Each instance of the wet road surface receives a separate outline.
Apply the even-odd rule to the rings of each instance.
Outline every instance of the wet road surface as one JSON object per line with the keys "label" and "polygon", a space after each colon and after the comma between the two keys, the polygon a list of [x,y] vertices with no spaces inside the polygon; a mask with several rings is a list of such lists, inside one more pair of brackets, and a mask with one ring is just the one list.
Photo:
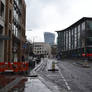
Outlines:
{"label": "wet road surface", "polygon": [[68,82],[72,90],[72,92],[92,92],[92,63],[90,63],[90,68],[85,68],[78,64],[75,63],[79,61],[69,60],[61,60],[58,64],[60,71],[61,71],[65,78]]}
{"label": "wet road surface", "polygon": [[[10,75],[6,75],[8,76],[0,74],[0,90],[3,88],[3,91],[1,91],[0,92],[92,92],[92,63],[90,63],[91,68],[85,68],[81,66],[82,65],[75,63],[80,61],[72,60],[63,60],[59,61],[52,59],[44,59],[42,63],[41,61],[41,64],[37,66],[34,70],[30,72],[28,76]],[[52,69],[52,62],[55,61],[56,65],[55,63],[55,68],[59,70],[57,71],[49,71],[47,70]],[[39,76],[35,77],[30,77],[30,75],[35,75],[36,74]]]}
{"label": "wet road surface", "polygon": [[[51,59],[47,60],[46,65],[45,63],[45,67],[40,68],[37,72],[39,75],[45,79],[45,81],[49,81],[49,82],[53,83],[54,87],[52,85],[52,88],[50,88],[55,90],[52,90],[52,92],[58,92],[56,91],[60,92],[62,91],[63,92],[68,92],[69,91],[70,92],[71,90],[67,88],[67,87],[64,80],[61,75],[60,71],[50,71],[48,70],[52,69],[52,62],[55,61],[56,61],[57,64],[57,61],[52,59],[50,60]],[[55,65],[55,69],[58,69],[58,67],[59,66]],[[49,87],[51,86],[50,84]],[[55,88],[55,87],[56,87],[57,88]]]}

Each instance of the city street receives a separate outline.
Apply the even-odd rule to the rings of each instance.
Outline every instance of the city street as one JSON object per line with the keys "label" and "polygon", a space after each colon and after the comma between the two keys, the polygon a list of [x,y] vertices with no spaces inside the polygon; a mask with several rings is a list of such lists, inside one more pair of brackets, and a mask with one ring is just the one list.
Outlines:
{"label": "city street", "polygon": [[92,5],[92,0],[70,0],[64,0],[66,1],[60,0],[0,0],[0,92],[92,92],[92,14],[91,9]]}
{"label": "city street", "polygon": [[[58,61],[54,59],[42,59],[42,62],[33,69],[29,74],[25,76],[26,75],[12,74],[7,74],[7,77],[6,74],[0,74],[0,92],[30,92],[48,92],[92,92],[92,77],[91,79],[92,73],[92,64],[90,61],[89,63],[90,67],[89,68],[85,68],[79,63],[83,63],[82,61],[74,60],[64,60]],[[55,66],[54,68],[58,71],[53,71],[52,68],[52,62],[55,62]],[[35,76],[36,75],[38,76]]]}
{"label": "city street", "polygon": [[62,60],[64,61],[60,60],[62,61],[58,63],[58,65],[60,69],[60,70],[64,76],[68,83],[71,88],[72,92],[92,92],[92,62],[89,62],[90,68],[85,68],[81,66],[81,64],[77,63],[82,61],[74,60],[76,61],[72,60]]}
{"label": "city street", "polygon": [[[57,85],[57,86],[59,90],[59,91],[64,90],[64,92],[68,91],[71,92],[69,91],[74,92],[92,92],[92,80],[91,75],[92,77],[92,63],[90,62],[88,63],[90,67],[88,68],[83,67],[83,65],[81,65],[85,62],[82,60],[67,60],[69,59],[58,61],[58,62],[57,61],[52,59],[53,60],[48,60],[47,67],[46,65],[46,70],[41,71],[40,69],[39,73],[41,77],[42,76],[47,82],[48,80]],[[58,70],[60,71],[51,72],[53,71],[48,71],[48,70],[50,67],[52,63],[50,62],[55,61],[58,63],[56,63],[56,68],[60,69]]]}

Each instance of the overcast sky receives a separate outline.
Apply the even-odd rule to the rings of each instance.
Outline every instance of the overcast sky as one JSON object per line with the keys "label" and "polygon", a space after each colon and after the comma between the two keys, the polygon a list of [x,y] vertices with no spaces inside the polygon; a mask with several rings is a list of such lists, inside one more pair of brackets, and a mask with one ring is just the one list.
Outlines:
{"label": "overcast sky", "polygon": [[40,41],[44,41],[43,32],[55,32],[57,30],[61,30],[66,28],[78,20],[83,17],[92,17],[92,0],[25,0],[26,2],[27,10],[26,8],[27,13],[26,18],[26,25],[27,33],[26,31],[27,38],[31,40],[32,41],[37,41],[35,42]]}

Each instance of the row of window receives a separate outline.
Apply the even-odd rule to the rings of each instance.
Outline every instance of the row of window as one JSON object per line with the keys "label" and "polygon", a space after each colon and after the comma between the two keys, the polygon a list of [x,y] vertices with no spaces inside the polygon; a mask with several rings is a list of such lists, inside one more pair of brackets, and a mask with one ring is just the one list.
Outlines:
{"label": "row of window", "polygon": [[0,36],[3,32],[3,28],[0,24]]}
{"label": "row of window", "polygon": [[41,47],[41,45],[34,45],[35,49],[37,47]]}
{"label": "row of window", "polygon": [[21,6],[22,4],[22,0],[15,0],[15,1],[17,5],[17,6]]}
{"label": "row of window", "polygon": [[[17,3],[14,3],[13,12],[14,16],[19,23],[20,23],[21,17],[20,9],[17,7]],[[18,1],[20,0],[16,0]]]}
{"label": "row of window", "polygon": [[34,51],[35,54],[47,54],[47,51]]}
{"label": "row of window", "polygon": [[19,29],[17,29],[19,28],[15,26],[17,25],[12,24],[12,26],[13,32],[16,37],[20,38],[21,34]]}
{"label": "row of window", "polygon": [[59,38],[58,43],[61,43],[62,51],[70,50],[74,49],[82,47],[81,46],[81,41],[80,36],[82,35],[80,35],[82,31],[85,31],[85,22],[83,22],[83,23],[69,30],[66,30],[58,33]]}
{"label": "row of window", "polygon": [[35,50],[42,50],[44,48],[39,47],[41,48],[37,47],[34,47]]}
{"label": "row of window", "polygon": [[34,51],[42,51],[42,52],[47,50],[43,48],[34,48]]}
{"label": "row of window", "polygon": [[13,32],[16,37],[19,38],[21,37],[20,28],[20,24],[19,26],[21,19],[21,17],[19,11],[17,7],[19,5],[19,1],[21,0],[15,0],[14,3],[13,10],[13,14],[14,18],[13,16],[14,20],[12,26]]}

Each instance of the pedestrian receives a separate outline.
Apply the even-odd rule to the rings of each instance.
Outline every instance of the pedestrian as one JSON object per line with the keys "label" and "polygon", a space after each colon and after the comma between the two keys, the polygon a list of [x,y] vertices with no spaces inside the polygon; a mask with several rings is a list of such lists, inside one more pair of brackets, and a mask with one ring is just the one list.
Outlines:
{"label": "pedestrian", "polygon": [[22,61],[25,61],[25,57],[23,55],[22,57]]}

